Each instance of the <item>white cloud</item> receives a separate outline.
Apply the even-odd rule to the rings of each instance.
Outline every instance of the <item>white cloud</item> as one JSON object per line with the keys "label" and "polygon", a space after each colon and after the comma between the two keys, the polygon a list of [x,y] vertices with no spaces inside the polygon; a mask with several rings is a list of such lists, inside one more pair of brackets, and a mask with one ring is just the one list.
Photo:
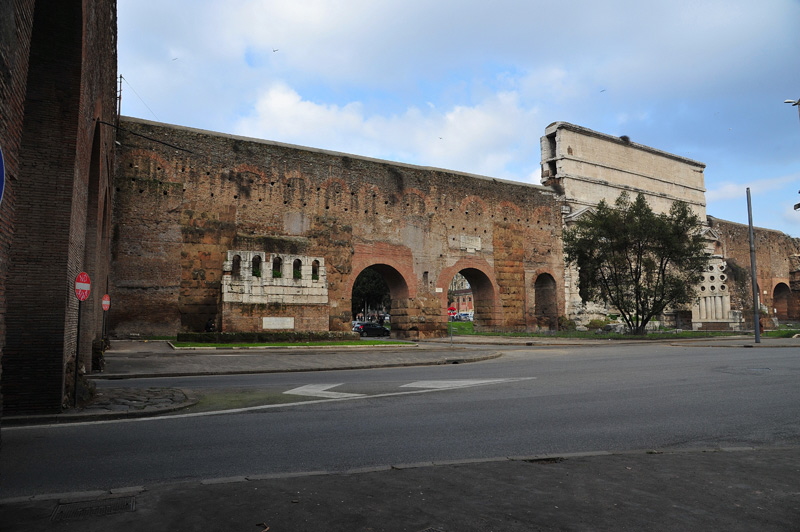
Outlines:
{"label": "white cloud", "polygon": [[791,183],[800,183],[800,173],[785,176],[755,180],[745,183],[737,183],[725,182],[718,184],[712,189],[708,189],[706,193],[706,199],[708,203],[717,202],[733,199],[739,199],[746,196],[746,189],[750,188],[751,192],[751,196],[760,196],[784,188]]}
{"label": "white cloud", "polygon": [[450,169],[503,177],[515,175],[509,167],[518,165],[529,166],[528,172],[538,167],[538,148],[540,127],[535,127],[536,111],[522,108],[515,93],[499,93],[474,106],[456,106],[444,114],[434,108],[409,108],[400,116],[366,115],[360,102],[352,102],[342,106],[319,104],[303,99],[299,93],[284,83],[274,83],[262,92],[251,115],[239,120],[234,129],[235,133],[253,137],[310,145],[315,147]]}
{"label": "white cloud", "polygon": [[[790,68],[794,51],[800,48],[800,3],[795,0],[651,0],[574,0],[554,1],[484,0],[338,0],[118,0],[120,70],[137,94],[123,86],[123,113],[165,122],[503,178],[538,182],[539,138],[548,122],[567,121],[611,135],[628,135],[637,142],[707,163],[709,215],[739,217],[734,199],[742,197],[749,181],[754,197],[785,199],[791,178],[800,170],[800,131],[795,110],[782,103],[800,88],[800,70]],[[779,220],[782,230],[797,230]]]}

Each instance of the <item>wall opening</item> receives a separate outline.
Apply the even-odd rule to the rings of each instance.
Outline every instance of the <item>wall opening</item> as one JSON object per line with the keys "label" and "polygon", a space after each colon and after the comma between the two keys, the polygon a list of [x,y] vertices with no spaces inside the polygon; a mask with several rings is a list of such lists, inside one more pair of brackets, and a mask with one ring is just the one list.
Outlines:
{"label": "wall opening", "polygon": [[779,320],[790,320],[789,310],[791,294],[790,288],[784,283],[780,283],[774,288],[773,295],[773,307],[772,312],[773,316]]}
{"label": "wall opening", "polygon": [[534,312],[537,324],[541,328],[551,330],[557,330],[558,324],[558,310],[557,303],[556,282],[550,274],[544,273],[538,276],[534,285]]}
{"label": "wall opening", "polygon": [[490,278],[481,270],[474,268],[465,268],[458,273],[466,280],[470,293],[464,295],[468,303],[472,307],[472,320],[474,330],[485,330],[493,328],[498,325],[495,320],[496,311],[499,307],[495,291]]}
{"label": "wall opening", "polygon": [[272,278],[282,278],[282,267],[283,265],[281,257],[277,256],[273,258],[272,265]]}
{"label": "wall opening", "polygon": [[363,319],[367,321],[373,321],[389,328],[393,331],[401,329],[408,331],[418,330],[415,325],[409,322],[407,313],[409,306],[408,285],[401,273],[391,266],[384,264],[374,264],[361,271],[354,282],[351,297],[352,312],[353,320]]}
{"label": "wall opening", "polygon": [[449,316],[450,321],[473,321],[475,312],[472,295],[472,289],[470,283],[461,273],[457,273],[452,279],[448,288],[448,309],[452,308],[455,309],[455,316]]}

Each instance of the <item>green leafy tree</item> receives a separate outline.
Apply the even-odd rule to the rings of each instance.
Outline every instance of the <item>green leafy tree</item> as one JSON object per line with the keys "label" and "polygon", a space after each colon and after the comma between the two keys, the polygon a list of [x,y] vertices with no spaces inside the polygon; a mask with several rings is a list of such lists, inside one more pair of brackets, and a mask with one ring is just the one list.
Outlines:
{"label": "green leafy tree", "polygon": [[708,258],[700,232],[701,220],[684,202],[674,202],[668,214],[655,214],[641,193],[632,203],[626,193],[621,193],[613,207],[602,201],[564,233],[565,252],[568,263],[576,265],[579,270],[579,291],[583,301],[600,301],[618,309],[624,322],[635,334],[644,334],[648,322],[663,313],[666,308],[692,302]]}
{"label": "green leafy tree", "polygon": [[365,268],[359,275],[353,285],[352,298],[352,315],[355,317],[359,312],[363,312],[365,305],[372,309],[376,309],[382,307],[388,310],[391,305],[391,300],[389,287],[381,274],[371,268]]}

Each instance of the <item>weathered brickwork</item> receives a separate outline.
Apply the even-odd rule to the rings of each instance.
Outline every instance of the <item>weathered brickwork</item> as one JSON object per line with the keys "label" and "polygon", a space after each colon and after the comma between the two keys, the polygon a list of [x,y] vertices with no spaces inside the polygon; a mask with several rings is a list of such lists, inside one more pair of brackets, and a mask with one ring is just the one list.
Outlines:
{"label": "weathered brickwork", "polygon": [[[3,3],[2,24],[17,25],[12,39],[3,25],[3,61],[10,60],[11,83],[3,82],[3,127],[8,129],[10,144],[2,146],[10,163],[8,179],[9,186],[3,207],[2,248],[9,253],[3,258],[5,337],[2,384],[5,413],[58,411],[72,388],[75,352],[80,350],[80,366],[91,370],[91,342],[99,335],[101,323],[100,298],[106,287],[111,207],[109,170],[113,167],[114,129],[97,121],[115,122],[116,27],[116,4],[112,1],[59,2],[42,0],[34,2],[13,2],[10,14],[8,1]],[[77,338],[78,303],[73,291],[74,280],[79,271],[87,271],[93,278],[96,293],[83,307],[81,335]],[[13,207],[13,217],[6,218],[6,209]]]}
{"label": "weathered brickwork", "polygon": [[[19,178],[19,152],[23,123],[28,62],[34,5],[34,0],[15,0],[0,3],[0,149],[3,153],[5,173],[3,201],[0,205],[0,379],[2,379],[2,355],[5,350],[6,322],[6,286],[10,256],[9,252],[15,225],[14,206],[16,202],[15,197],[14,184]],[[2,412],[2,388],[0,388],[0,415]]]}
{"label": "weathered brickwork", "polygon": [[[762,228],[754,228],[757,274],[760,304],[765,307],[770,317],[782,320],[800,320],[800,286],[793,285],[792,281],[800,271],[800,239],[790,237],[781,232]],[[720,252],[723,257],[750,271],[749,229],[747,225],[739,224],[722,220],[708,216],[709,226],[719,234]],[[749,300],[738,303],[752,309],[749,284],[744,291]],[[745,319],[750,319],[749,315],[745,314]]]}
{"label": "weathered brickwork", "polygon": [[[536,272],[547,271],[561,281],[560,207],[553,192],[547,188],[286,145],[124,118],[119,156],[116,189],[113,290],[127,310],[114,312],[111,323],[114,334],[151,334],[173,330],[201,330],[210,316],[233,310],[220,307],[220,286],[229,249],[324,258],[328,292],[327,330],[345,330],[351,320],[352,284],[362,270],[370,266],[385,277],[392,296],[392,326],[398,336],[422,337],[443,334],[446,322],[447,290],[453,275],[461,270],[474,289],[477,327],[523,329],[537,326],[534,301],[526,299],[526,284],[534,283]],[[320,310],[307,307],[290,309],[284,304],[241,309],[249,317],[282,316],[293,313],[310,323],[318,323]],[[228,319],[221,321],[223,327],[244,327]]]}
{"label": "weathered brickwork", "polygon": [[[91,371],[91,345],[102,333],[101,295],[107,291],[113,299],[109,325],[112,336],[161,335],[203,330],[209,319],[222,330],[348,330],[353,284],[364,268],[372,268],[386,279],[392,299],[391,322],[396,337],[440,336],[445,330],[448,285],[458,272],[470,283],[477,329],[528,330],[556,328],[559,317],[582,304],[563,261],[562,226],[601,199],[613,201],[621,191],[644,192],[655,209],[664,211],[674,199],[683,199],[704,217],[703,164],[574,125],[559,122],[548,127],[542,140],[542,177],[547,186],[536,186],[123,118],[123,132],[116,135],[116,1],[12,0],[0,3],[0,140],[6,167],[5,193],[0,209],[0,388],[5,415],[59,411],[70,394],[76,367]],[[695,313],[722,319],[702,326],[718,326],[750,307],[746,288],[733,279],[749,269],[747,227],[708,216],[708,233],[716,268],[704,282],[708,292],[726,274],[724,297],[707,299]],[[760,301],[774,319],[800,320],[800,241],[775,231],[756,229]],[[263,276],[276,256],[302,261],[300,278],[284,263],[286,279],[248,287],[240,302],[229,290],[238,290],[228,253],[263,254]],[[81,307],[81,332],[77,330],[79,306],[72,287],[79,271],[91,274],[93,294]],[[308,261],[319,260],[321,287],[308,280]],[[694,325],[693,312],[685,310],[674,318]]]}

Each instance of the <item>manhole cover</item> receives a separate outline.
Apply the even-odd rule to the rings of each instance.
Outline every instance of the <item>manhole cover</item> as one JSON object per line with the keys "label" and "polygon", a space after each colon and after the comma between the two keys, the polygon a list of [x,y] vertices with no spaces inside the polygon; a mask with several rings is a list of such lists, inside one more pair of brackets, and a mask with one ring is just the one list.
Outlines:
{"label": "manhole cover", "polygon": [[125,497],[94,501],[88,501],[59,504],[56,508],[50,520],[55,522],[78,519],[89,517],[103,516],[118,513],[135,511],[135,497]]}

